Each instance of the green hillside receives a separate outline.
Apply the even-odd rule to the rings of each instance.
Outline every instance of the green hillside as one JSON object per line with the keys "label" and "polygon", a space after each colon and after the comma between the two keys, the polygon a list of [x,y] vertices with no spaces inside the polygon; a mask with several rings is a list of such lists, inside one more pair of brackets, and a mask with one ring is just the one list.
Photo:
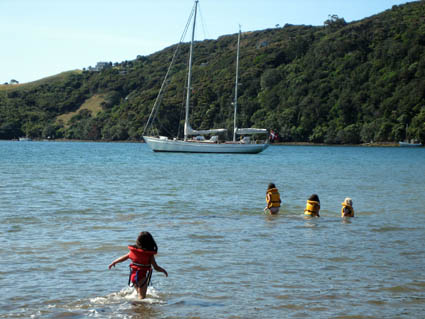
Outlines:
{"label": "green hillside", "polygon": [[[407,137],[417,139],[425,144],[425,0],[399,6],[363,20],[347,24],[343,18],[332,16],[320,27],[286,25],[282,28],[243,33],[241,42],[239,103],[241,127],[264,127],[278,131],[282,141],[344,144],[350,143],[399,141]],[[19,85],[0,85],[0,139],[13,139],[27,134],[34,138],[66,138],[90,140],[139,140],[175,48],[172,46],[154,54],[115,64],[99,72],[85,70],[67,72],[31,83]],[[237,34],[196,43],[193,72],[192,127],[198,129],[227,127],[231,133]],[[182,133],[183,107],[188,45],[184,44],[171,77],[159,111],[157,119],[159,134],[171,136]]]}

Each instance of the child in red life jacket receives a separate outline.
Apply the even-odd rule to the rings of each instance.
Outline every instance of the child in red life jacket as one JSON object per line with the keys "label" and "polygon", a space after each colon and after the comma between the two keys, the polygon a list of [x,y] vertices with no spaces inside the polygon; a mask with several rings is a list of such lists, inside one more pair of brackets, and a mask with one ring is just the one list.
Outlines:
{"label": "child in red life jacket", "polygon": [[266,199],[267,205],[264,209],[264,211],[270,211],[270,214],[277,214],[279,211],[281,203],[280,194],[274,183],[269,183],[268,188],[266,192]]}
{"label": "child in red life jacket", "polygon": [[128,246],[130,252],[127,254],[116,259],[109,266],[109,270],[118,263],[120,263],[128,259],[131,259],[130,269],[129,286],[131,282],[137,291],[139,299],[145,299],[147,290],[152,274],[152,266],[156,271],[163,272],[168,278],[168,273],[156,263],[154,255],[156,254],[158,249],[155,241],[149,232],[141,232],[138,237],[135,245]]}

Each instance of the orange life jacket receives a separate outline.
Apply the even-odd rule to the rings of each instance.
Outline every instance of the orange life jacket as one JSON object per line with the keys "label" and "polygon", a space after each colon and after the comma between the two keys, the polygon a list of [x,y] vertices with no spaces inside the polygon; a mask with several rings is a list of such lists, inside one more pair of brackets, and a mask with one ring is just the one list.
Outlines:
{"label": "orange life jacket", "polygon": [[[341,213],[341,217],[354,217],[354,209],[350,206],[344,203],[342,203]],[[349,212],[349,213],[344,215],[344,210],[348,210]]]}
{"label": "orange life jacket", "polygon": [[281,202],[280,195],[277,188],[272,188],[267,190],[266,194],[267,208],[275,207],[279,207],[281,206],[280,204]]}
{"label": "orange life jacket", "polygon": [[320,202],[315,201],[307,200],[306,207],[304,211],[305,216],[306,215],[315,216],[319,216],[320,206]]}

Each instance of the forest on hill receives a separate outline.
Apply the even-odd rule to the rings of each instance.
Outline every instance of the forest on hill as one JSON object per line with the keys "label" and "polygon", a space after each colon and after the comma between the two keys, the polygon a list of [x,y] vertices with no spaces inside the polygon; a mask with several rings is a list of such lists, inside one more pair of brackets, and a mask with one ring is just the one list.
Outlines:
{"label": "forest on hill", "polygon": [[[372,142],[395,142],[409,138],[425,142],[425,1],[417,1],[398,6],[363,20],[347,23],[344,18],[333,15],[322,26],[288,25],[260,31],[243,33],[241,38],[239,105],[239,127],[263,127],[278,132],[282,142],[303,142],[341,144],[354,144]],[[90,140],[140,140],[146,123],[175,49],[175,45],[148,56],[139,56],[134,60],[110,64],[100,71],[87,70],[67,72],[26,84],[0,85],[0,139],[14,139],[24,135],[34,138],[60,138]],[[195,129],[226,127],[232,133],[232,120],[237,37],[236,33],[216,39],[195,42],[192,93],[191,125]],[[158,133],[167,136],[182,135],[182,129],[188,44],[184,43],[181,47],[156,119]]]}

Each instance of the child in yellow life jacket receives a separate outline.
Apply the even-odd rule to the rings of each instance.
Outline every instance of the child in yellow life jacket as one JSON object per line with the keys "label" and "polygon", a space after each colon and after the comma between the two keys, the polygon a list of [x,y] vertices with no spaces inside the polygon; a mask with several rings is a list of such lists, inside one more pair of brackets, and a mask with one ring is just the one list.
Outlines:
{"label": "child in yellow life jacket", "polygon": [[279,211],[281,202],[280,195],[280,194],[274,183],[270,183],[267,190],[266,195],[266,199],[267,205],[264,209],[264,211],[269,210],[271,214],[277,214]]}
{"label": "child in yellow life jacket", "polygon": [[130,268],[129,285],[131,284],[136,288],[139,299],[144,299],[146,296],[147,288],[150,282],[152,271],[152,266],[156,271],[163,272],[168,277],[166,270],[157,265],[154,255],[156,254],[158,249],[155,241],[149,232],[141,232],[138,237],[135,245],[128,245],[130,252],[125,255],[118,258],[109,265],[109,270],[117,264],[129,259],[131,260]]}
{"label": "child in yellow life jacket", "polygon": [[305,211],[304,209],[304,214],[313,217],[320,217],[319,210],[320,212],[320,202],[319,198],[317,194],[312,194],[307,201]]}
{"label": "child in yellow life jacket", "polygon": [[341,217],[354,217],[354,212],[352,199],[347,197],[342,204],[341,213]]}

